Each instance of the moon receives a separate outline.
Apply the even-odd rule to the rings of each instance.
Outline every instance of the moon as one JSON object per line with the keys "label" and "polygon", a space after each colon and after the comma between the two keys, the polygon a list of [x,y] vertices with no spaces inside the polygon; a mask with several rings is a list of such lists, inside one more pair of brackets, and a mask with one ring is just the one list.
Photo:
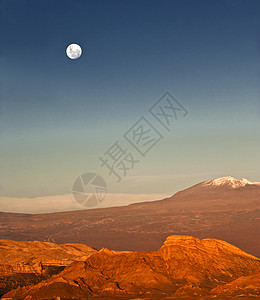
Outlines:
{"label": "moon", "polygon": [[80,45],[76,44],[71,44],[67,47],[66,52],[66,53],[69,58],[74,60],[79,58],[81,56],[82,52],[82,47],[81,49]]}

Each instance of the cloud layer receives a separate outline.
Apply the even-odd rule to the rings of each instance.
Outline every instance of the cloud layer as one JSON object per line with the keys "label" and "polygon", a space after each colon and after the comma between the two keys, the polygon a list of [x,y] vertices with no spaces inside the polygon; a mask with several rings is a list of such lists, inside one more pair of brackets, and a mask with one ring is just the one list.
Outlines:
{"label": "cloud layer", "polygon": [[[42,197],[30,198],[22,198],[0,197],[0,211],[3,212],[30,213],[43,213],[64,211],[68,211],[86,209],[92,209],[87,207],[82,206],[76,202],[72,194],[67,194],[63,195],[59,195]],[[91,208],[101,208],[117,206],[122,206],[127,205],[132,203],[136,203],[150,201],[159,200],[171,196],[166,194],[130,194],[108,193],[103,201],[97,206]]]}

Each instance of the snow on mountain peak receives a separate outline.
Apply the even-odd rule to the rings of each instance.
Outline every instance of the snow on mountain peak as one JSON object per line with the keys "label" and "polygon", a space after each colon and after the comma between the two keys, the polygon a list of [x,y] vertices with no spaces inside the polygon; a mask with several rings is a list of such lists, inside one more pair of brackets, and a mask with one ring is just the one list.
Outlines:
{"label": "snow on mountain peak", "polygon": [[237,179],[231,176],[225,176],[227,177],[223,177],[212,180],[210,180],[203,182],[204,185],[219,186],[228,186],[232,188],[235,188],[244,187],[247,185],[260,185],[260,182],[252,182],[247,179],[243,178],[240,180]]}

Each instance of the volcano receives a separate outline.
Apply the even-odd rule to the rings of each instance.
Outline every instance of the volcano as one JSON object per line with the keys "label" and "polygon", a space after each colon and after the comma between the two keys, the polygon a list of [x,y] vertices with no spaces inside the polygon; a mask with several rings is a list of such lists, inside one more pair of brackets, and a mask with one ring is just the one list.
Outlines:
{"label": "volcano", "polygon": [[132,204],[127,206],[65,212],[38,214],[0,213],[0,238],[21,241],[33,241],[54,242],[59,244],[70,243],[82,243],[100,249],[104,247],[115,250],[148,251],[157,251],[168,235],[190,235],[200,238],[213,238],[227,241],[253,255],[260,257],[260,240],[258,236],[260,229],[260,183],[243,179],[239,180],[228,176],[202,182],[175,194],[171,197],[156,201]]}

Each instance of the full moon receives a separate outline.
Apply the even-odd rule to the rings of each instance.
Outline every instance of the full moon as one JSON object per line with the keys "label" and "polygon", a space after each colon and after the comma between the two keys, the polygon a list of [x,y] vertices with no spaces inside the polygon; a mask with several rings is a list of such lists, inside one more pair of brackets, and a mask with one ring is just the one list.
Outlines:
{"label": "full moon", "polygon": [[77,59],[81,56],[82,52],[82,51],[81,47],[77,44],[71,44],[67,47],[66,52],[67,56],[71,59]]}

